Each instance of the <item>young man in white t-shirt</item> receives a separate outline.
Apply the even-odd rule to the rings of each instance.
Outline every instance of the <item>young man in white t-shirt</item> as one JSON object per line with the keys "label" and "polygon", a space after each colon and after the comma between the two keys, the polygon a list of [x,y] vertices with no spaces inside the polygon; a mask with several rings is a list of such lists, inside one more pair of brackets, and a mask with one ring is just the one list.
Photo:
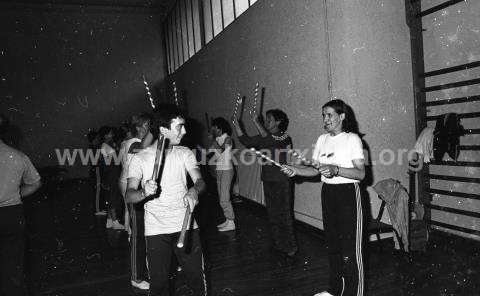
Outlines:
{"label": "young man in white t-shirt", "polygon": [[365,178],[364,158],[361,138],[358,136],[352,109],[341,100],[333,100],[328,102],[322,107],[322,111],[324,127],[327,132],[318,138],[313,154],[314,166],[300,166],[284,165],[282,171],[290,177],[297,175],[306,176],[315,176],[320,174],[323,183],[321,196],[323,224],[328,251],[330,274],[329,289],[313,296],[335,296],[339,295],[350,296],[363,296],[364,288],[362,237],[363,216],[359,182]]}
{"label": "young man in white t-shirt", "polygon": [[[181,230],[188,204],[192,210],[198,202],[198,195],[205,190],[205,186],[195,156],[191,150],[182,146],[178,146],[185,133],[185,120],[174,105],[159,106],[154,115],[153,129],[156,129],[165,136],[166,142],[165,155],[159,180],[151,180],[154,166],[157,144],[156,143],[133,156],[128,169],[126,200],[130,203],[138,203],[145,200],[145,234],[147,246],[147,254],[150,277],[150,296],[163,296],[169,295],[169,276],[171,260],[171,255],[175,254],[186,275],[188,284],[193,291],[193,295],[206,295],[206,286],[202,251],[199,234],[196,223],[193,223],[193,229],[187,229],[185,248],[177,249],[176,244]],[[194,184],[192,188],[187,188],[187,172]]]}

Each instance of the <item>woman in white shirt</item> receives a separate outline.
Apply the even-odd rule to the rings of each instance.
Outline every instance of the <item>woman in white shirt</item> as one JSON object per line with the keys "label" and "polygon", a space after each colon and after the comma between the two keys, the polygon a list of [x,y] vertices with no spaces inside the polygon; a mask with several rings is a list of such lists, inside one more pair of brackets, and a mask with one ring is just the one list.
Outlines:
{"label": "woman in white shirt", "polygon": [[220,204],[223,210],[226,220],[217,226],[220,232],[236,230],[234,220],[235,217],[230,198],[231,198],[230,192],[234,174],[234,170],[233,166],[232,157],[233,142],[231,138],[231,134],[232,130],[228,121],[221,117],[217,117],[212,122],[212,134],[215,138],[212,142],[212,149],[214,149],[215,153],[216,174],[217,188]]}
{"label": "woman in white shirt", "polygon": [[333,100],[328,102],[322,107],[322,111],[324,127],[327,132],[318,138],[313,155],[314,164],[310,166],[292,165],[284,165],[282,171],[290,177],[297,175],[304,176],[314,176],[320,174],[323,184],[321,193],[323,225],[325,233],[329,258],[330,274],[330,287],[327,291],[315,294],[315,296],[350,295],[363,296],[362,223],[362,208],[359,183],[365,176],[364,159],[361,139],[356,133],[353,113],[350,107],[341,100]]}

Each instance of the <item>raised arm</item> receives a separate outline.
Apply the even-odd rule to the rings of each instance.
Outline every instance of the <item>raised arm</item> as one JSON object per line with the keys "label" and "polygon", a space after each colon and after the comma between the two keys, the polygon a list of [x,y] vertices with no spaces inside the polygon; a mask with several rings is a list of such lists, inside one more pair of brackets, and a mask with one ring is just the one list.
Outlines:
{"label": "raised arm", "polygon": [[268,134],[268,132],[262,124],[260,120],[261,116],[262,115],[258,115],[254,114],[252,117],[252,120],[257,130],[262,137],[266,137]]}

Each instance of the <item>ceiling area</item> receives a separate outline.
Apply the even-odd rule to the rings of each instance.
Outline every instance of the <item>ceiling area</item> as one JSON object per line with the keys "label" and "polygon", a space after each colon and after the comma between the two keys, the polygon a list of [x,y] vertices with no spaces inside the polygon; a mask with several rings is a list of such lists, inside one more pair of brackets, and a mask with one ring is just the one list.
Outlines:
{"label": "ceiling area", "polygon": [[75,6],[87,8],[94,8],[131,9],[150,10],[156,13],[167,14],[177,0],[0,0],[0,6],[15,6],[44,7],[52,8],[59,7],[75,7]]}

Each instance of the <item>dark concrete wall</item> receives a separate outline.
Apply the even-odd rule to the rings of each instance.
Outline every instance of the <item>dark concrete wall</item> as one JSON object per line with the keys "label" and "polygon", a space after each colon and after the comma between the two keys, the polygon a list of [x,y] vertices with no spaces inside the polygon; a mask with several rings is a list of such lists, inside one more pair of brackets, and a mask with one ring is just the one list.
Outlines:
{"label": "dark concrete wall", "polygon": [[[165,76],[164,55],[160,15],[147,12],[110,8],[97,9],[59,6],[48,9],[37,7],[2,7],[0,14],[0,22],[2,46],[0,54],[1,65],[0,76],[0,110],[7,115],[24,135],[19,148],[26,152],[38,166],[58,164],[54,149],[75,148],[85,148],[88,144],[85,134],[91,129],[96,129],[103,125],[118,125],[130,116],[136,113],[149,110],[150,106],[145,97],[142,75],[144,73],[152,85],[153,93],[158,96],[163,95],[162,84]],[[76,165],[76,170],[71,170],[75,175],[83,174],[87,171]]]}

